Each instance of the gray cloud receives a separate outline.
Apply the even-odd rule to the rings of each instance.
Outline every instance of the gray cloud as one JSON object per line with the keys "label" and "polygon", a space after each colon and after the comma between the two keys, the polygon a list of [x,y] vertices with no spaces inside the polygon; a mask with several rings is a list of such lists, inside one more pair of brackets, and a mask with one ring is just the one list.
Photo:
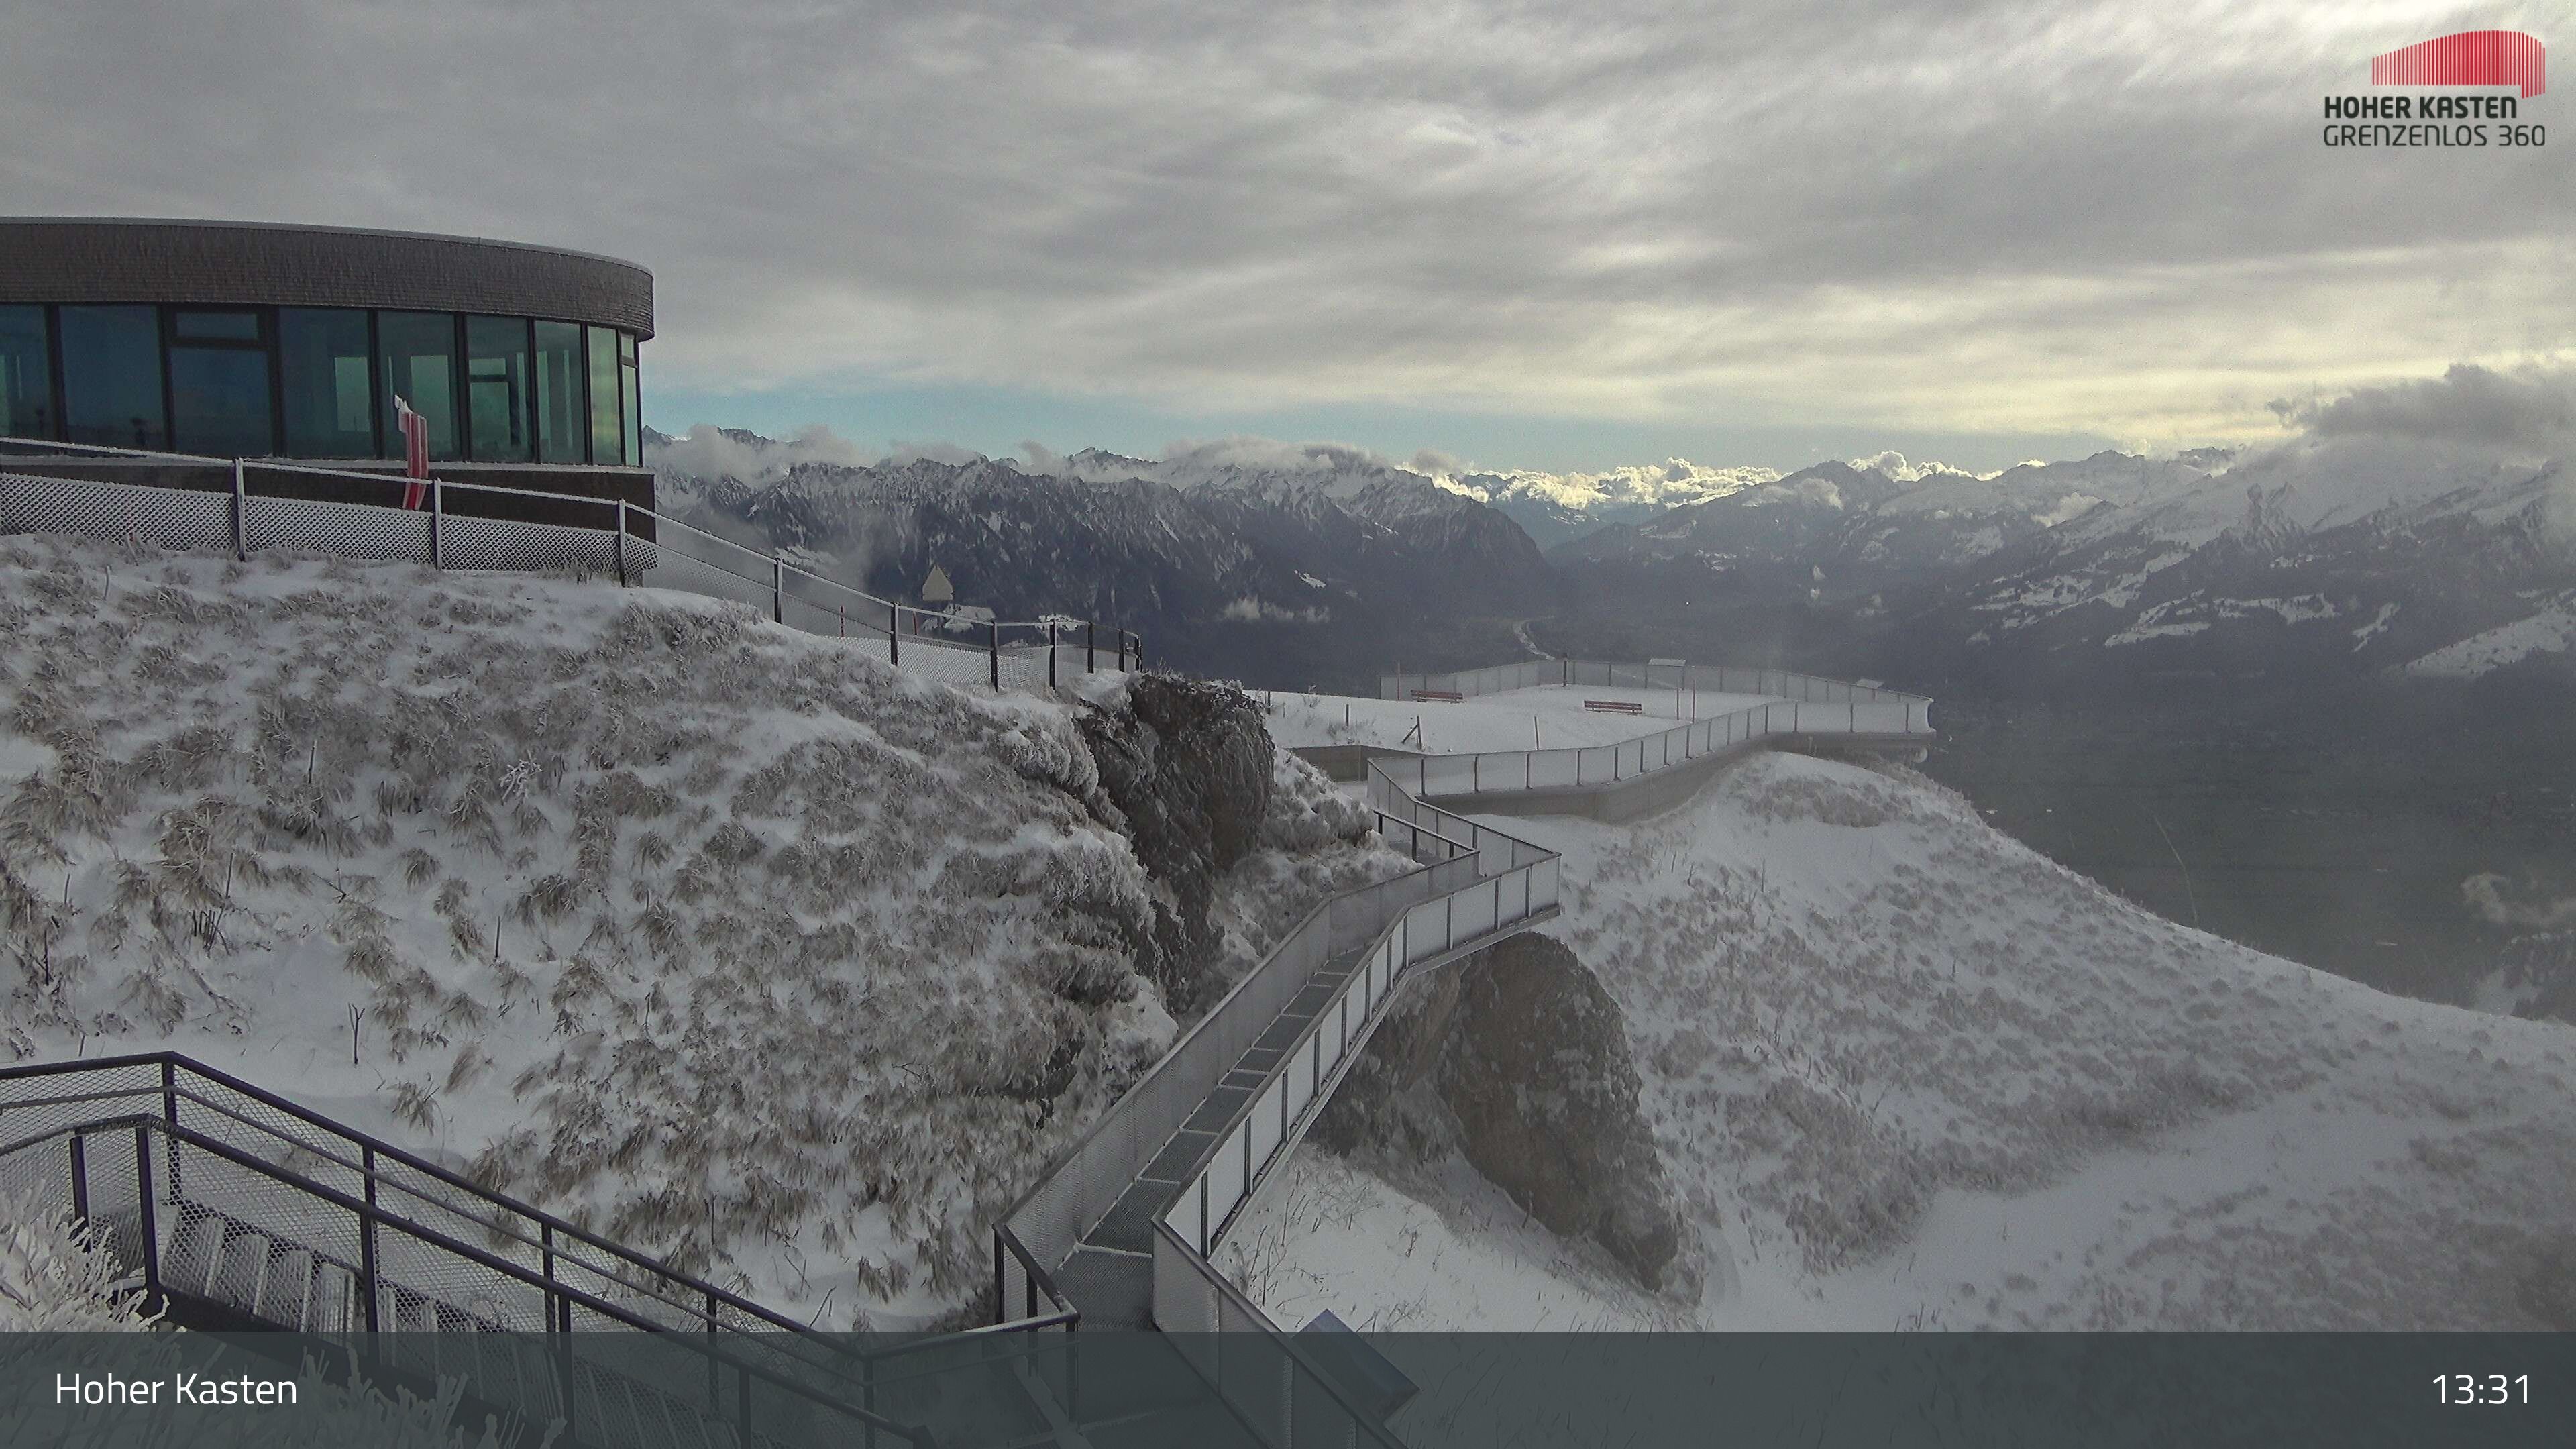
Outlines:
{"label": "gray cloud", "polygon": [[2529,369],[2510,375],[2474,365],[2455,364],[2439,379],[2420,379],[2358,389],[2326,403],[2275,400],[2269,409],[2321,437],[2384,436],[2545,451],[2563,448],[2576,433],[2576,372]]}
{"label": "gray cloud", "polygon": [[461,0],[436,6],[284,0],[213,7],[89,0],[15,13],[0,60],[0,191],[24,211],[254,216],[494,234],[631,255],[657,271],[663,320],[651,367],[690,388],[962,383],[1115,394],[1196,410],[1354,402],[1566,416],[2113,432],[2147,441],[2244,429],[2263,415],[2246,400],[2421,370],[2422,359],[2563,357],[2576,339],[2576,194],[2547,152],[2331,152],[2318,141],[2320,94],[2362,89],[2371,53],[2468,24],[2547,28],[2541,7],[1932,3],[1702,5],[1678,0],[1214,7],[1189,2],[807,5],[734,0]]}

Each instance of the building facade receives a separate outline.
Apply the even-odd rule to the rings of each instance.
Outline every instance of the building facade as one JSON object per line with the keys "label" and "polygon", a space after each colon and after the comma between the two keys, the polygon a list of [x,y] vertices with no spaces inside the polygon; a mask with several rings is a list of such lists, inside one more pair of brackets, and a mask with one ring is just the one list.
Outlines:
{"label": "building facade", "polygon": [[0,220],[0,434],[11,438],[217,457],[296,459],[370,471],[399,471],[404,450],[396,399],[425,416],[434,473],[458,481],[651,504],[650,475],[642,469],[639,348],[653,333],[653,278],[638,265],[589,254],[478,239],[349,229],[183,221],[45,218]]}

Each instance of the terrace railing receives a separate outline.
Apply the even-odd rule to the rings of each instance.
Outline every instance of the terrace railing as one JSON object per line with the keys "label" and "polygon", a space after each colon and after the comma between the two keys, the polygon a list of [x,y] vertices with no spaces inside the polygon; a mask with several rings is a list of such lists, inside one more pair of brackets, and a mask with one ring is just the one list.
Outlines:
{"label": "terrace railing", "polygon": [[[1145,641],[1135,632],[1069,617],[1020,622],[900,604],[633,503],[615,499],[436,480],[417,485],[403,476],[262,459],[225,459],[0,437],[0,532],[66,533],[186,551],[228,552],[240,559],[270,551],[306,551],[370,560],[417,562],[444,569],[560,571],[732,600],[805,632],[845,639],[897,665],[956,684],[1026,689],[1058,684],[1085,672],[1142,668]],[[37,461],[135,465],[149,477],[183,473],[218,485],[185,487],[41,473]],[[26,460],[21,471],[7,471],[11,456]]]}
{"label": "terrace railing", "polygon": [[1547,686],[1584,686],[1770,696],[1787,702],[1824,703],[1901,701],[1925,707],[1931,700],[1902,691],[1780,670],[1699,664],[1622,662],[1550,658],[1447,673],[1379,675],[1381,699],[1410,699],[1414,691],[1455,693],[1472,696]]}
{"label": "terrace railing", "polygon": [[1611,745],[1381,758],[1374,763],[1416,798],[1456,798],[1497,793],[1587,789],[1677,767],[1705,756],[1733,753],[1769,738],[1841,737],[1863,741],[1929,742],[1934,736],[1928,697],[1781,671],[1712,666],[1634,665],[1572,660],[1535,660],[1454,674],[1382,676],[1382,698],[1410,698],[1414,690],[1451,691],[1467,697],[1545,686],[1598,687],[1780,696]]}

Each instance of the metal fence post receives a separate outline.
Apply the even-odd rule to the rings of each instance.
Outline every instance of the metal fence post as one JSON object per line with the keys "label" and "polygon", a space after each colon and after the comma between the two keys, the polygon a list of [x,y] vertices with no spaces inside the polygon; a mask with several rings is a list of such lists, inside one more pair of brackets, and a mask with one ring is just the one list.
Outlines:
{"label": "metal fence post", "polygon": [[238,561],[247,562],[246,507],[246,486],[243,460],[237,458],[232,461],[232,492],[231,515],[234,549]]}
{"label": "metal fence post", "polygon": [[85,1137],[76,1129],[70,1137],[69,1148],[70,1177],[73,1217],[85,1223],[89,1217],[85,1154]]}
{"label": "metal fence post", "polygon": [[361,1214],[361,1265],[362,1287],[365,1297],[365,1326],[371,1336],[379,1331],[380,1309],[379,1305],[380,1289],[377,1274],[377,1257],[376,1172],[373,1146],[365,1145],[362,1149],[363,1194],[365,1209]]}
{"label": "metal fence post", "polygon": [[175,1064],[165,1059],[162,1063],[162,1073],[165,1119],[172,1130],[167,1147],[170,1171],[169,1180],[174,1196],[180,1189],[179,1143],[175,1132],[178,1126]]}
{"label": "metal fence post", "polygon": [[621,588],[628,584],[625,541],[627,527],[627,503],[620,498],[617,503],[616,533],[613,545],[613,558],[615,571]]}
{"label": "metal fence post", "polygon": [[136,1166],[138,1185],[140,1248],[146,1293],[161,1292],[154,1189],[151,1179],[151,1155],[148,1142],[148,1128],[138,1125],[135,1129]]}
{"label": "metal fence post", "polygon": [[1049,685],[1052,689],[1058,685],[1057,667],[1057,626],[1052,621],[1047,625],[1048,640]]}
{"label": "metal fence post", "polygon": [[443,569],[443,485],[440,479],[432,478],[430,482],[430,538],[431,566],[435,569]]}
{"label": "metal fence post", "polygon": [[784,568],[783,559],[773,555],[773,622],[783,624],[783,586]]}
{"label": "metal fence post", "polygon": [[1086,636],[1085,640],[1086,652],[1086,673],[1097,671],[1096,654],[1096,621],[1086,620]]}
{"label": "metal fence post", "polygon": [[900,608],[895,604],[889,601],[889,663],[896,666],[900,664],[899,644],[900,622]]}
{"label": "metal fence post", "polygon": [[998,621],[988,621],[988,658],[990,670],[990,681],[993,688],[999,689]]}

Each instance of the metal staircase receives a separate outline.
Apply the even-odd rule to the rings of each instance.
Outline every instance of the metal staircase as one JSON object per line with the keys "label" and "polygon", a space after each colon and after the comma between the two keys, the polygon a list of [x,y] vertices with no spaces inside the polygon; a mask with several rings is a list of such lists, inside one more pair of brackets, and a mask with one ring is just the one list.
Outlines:
{"label": "metal staircase", "polygon": [[279,1356],[363,1367],[370,1380],[430,1389],[441,1379],[463,1379],[469,1411],[565,1427],[558,1444],[645,1449],[790,1449],[806,1445],[918,1446],[1044,1442],[1051,1430],[1039,1390],[1064,1383],[1063,1336],[1030,1333],[1050,1320],[880,1346],[822,1333],[173,1052],[0,1069],[0,1191],[84,1218],[148,1300],[185,1328],[272,1331]]}

